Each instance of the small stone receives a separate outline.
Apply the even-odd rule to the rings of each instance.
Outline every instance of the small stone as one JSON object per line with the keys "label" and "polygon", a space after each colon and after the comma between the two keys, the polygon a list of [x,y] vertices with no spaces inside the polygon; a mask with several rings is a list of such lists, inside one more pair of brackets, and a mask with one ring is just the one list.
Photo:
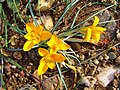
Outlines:
{"label": "small stone", "polygon": [[[4,2],[6,0],[0,0],[0,2]],[[1,89],[0,88],[0,90],[1,90]]]}
{"label": "small stone", "polygon": [[92,87],[93,87],[97,80],[97,79],[92,76],[86,76],[82,78],[81,83],[81,84],[85,84],[85,86]]}
{"label": "small stone", "polygon": [[10,53],[8,53],[5,49],[1,49],[1,54],[3,54],[3,55],[8,57],[9,55],[10,57]]}
{"label": "small stone", "polygon": [[115,59],[117,57],[115,53],[113,52],[109,52],[108,55],[111,60]]}
{"label": "small stone", "polygon": [[14,58],[19,60],[22,59],[22,56],[20,52],[14,52],[13,55]]}
{"label": "small stone", "polygon": [[113,86],[117,88],[119,84],[118,85],[118,81],[119,80],[115,79],[113,81]]}
{"label": "small stone", "polygon": [[4,45],[5,44],[5,40],[4,39],[0,41],[0,43]]}
{"label": "small stone", "polygon": [[106,87],[113,79],[114,81],[114,74],[116,73],[117,69],[113,68],[113,66],[109,67],[107,67],[102,69],[102,70],[97,76],[98,84],[99,82],[102,86]]}
{"label": "small stone", "polygon": [[34,87],[32,86],[28,89],[31,90],[38,90]]}
{"label": "small stone", "polygon": [[120,56],[118,57],[117,57],[115,61],[120,63]]}
{"label": "small stone", "polygon": [[[51,31],[53,28],[53,20],[51,16],[49,15],[45,15],[47,16],[41,16],[41,18],[37,20],[37,23],[40,24],[44,24],[46,30],[47,29],[49,31]],[[34,24],[35,24],[35,23],[34,22]]]}
{"label": "small stone", "polygon": [[106,53],[104,56],[105,61],[106,60],[110,59],[109,58],[109,57]]}
{"label": "small stone", "polygon": [[81,77],[84,77],[86,75],[83,73],[82,72]]}
{"label": "small stone", "polygon": [[86,57],[82,54],[79,56],[80,60],[84,60],[85,58]]}
{"label": "small stone", "polygon": [[84,90],[89,90],[89,88],[88,87],[84,87]]}
{"label": "small stone", "polygon": [[117,34],[117,39],[119,39],[120,41],[120,33]]}
{"label": "small stone", "polygon": [[89,1],[88,6],[92,6],[92,2],[90,2]]}
{"label": "small stone", "polygon": [[96,59],[95,58],[94,62],[97,66],[99,63],[100,62]]}
{"label": "small stone", "polygon": [[25,74],[23,70],[22,71],[21,70],[19,74],[20,74],[21,77],[22,75],[24,77]]}
{"label": "small stone", "polygon": [[16,66],[12,65],[11,68],[16,69]]}
{"label": "small stone", "polygon": [[103,56],[99,56],[98,59],[98,60],[102,61],[104,59]]}
{"label": "small stone", "polygon": [[97,55],[96,54],[96,52],[94,52],[90,55],[93,56]]}
{"label": "small stone", "polygon": [[30,62],[29,65],[32,66],[34,64]]}
{"label": "small stone", "polygon": [[52,4],[56,1],[54,0],[48,0],[50,1],[46,0],[38,0],[38,3],[37,10],[44,11],[49,10],[47,9],[51,8]]}
{"label": "small stone", "polygon": [[91,66],[95,66],[95,64],[91,62],[90,65]]}
{"label": "small stone", "polygon": [[17,44],[13,41],[12,40],[11,45],[15,46],[13,45],[15,45]]}
{"label": "small stone", "polygon": [[18,77],[18,73],[15,73],[15,77]]}
{"label": "small stone", "polygon": [[115,51],[118,49],[116,47],[112,47],[112,50]]}

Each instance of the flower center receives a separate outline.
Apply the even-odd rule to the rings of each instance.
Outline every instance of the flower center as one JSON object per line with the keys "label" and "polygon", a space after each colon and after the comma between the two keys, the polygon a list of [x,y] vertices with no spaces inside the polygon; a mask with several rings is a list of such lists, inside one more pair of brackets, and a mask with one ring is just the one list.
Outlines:
{"label": "flower center", "polygon": [[40,35],[35,33],[36,32],[31,32],[32,39],[35,40],[37,39],[37,41],[40,37]]}

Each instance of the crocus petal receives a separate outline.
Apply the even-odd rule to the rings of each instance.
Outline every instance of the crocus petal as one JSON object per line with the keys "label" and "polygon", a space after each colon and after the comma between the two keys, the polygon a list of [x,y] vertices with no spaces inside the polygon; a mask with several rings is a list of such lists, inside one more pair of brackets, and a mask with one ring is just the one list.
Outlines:
{"label": "crocus petal", "polygon": [[35,27],[37,28],[33,30],[35,31],[34,32],[38,34],[41,34],[43,30],[43,26],[39,25]]}
{"label": "crocus petal", "polygon": [[95,34],[96,33],[100,33],[100,34],[104,32],[106,29],[107,28],[97,27],[92,27],[91,30],[92,28],[92,33]]}
{"label": "crocus petal", "polygon": [[23,47],[24,52],[25,51],[30,51],[28,50],[32,49],[33,45],[34,47],[33,41],[26,41]]}
{"label": "crocus petal", "polygon": [[92,26],[95,27],[99,22],[99,18],[96,16],[93,17],[95,18]]}
{"label": "crocus petal", "polygon": [[97,33],[91,37],[93,38],[91,39],[95,40],[95,43],[98,43],[100,39],[100,35],[101,34]]}
{"label": "crocus petal", "polygon": [[53,54],[55,53],[59,50],[61,49],[57,49],[53,46],[52,48],[51,46],[50,53]]}
{"label": "crocus petal", "polygon": [[35,44],[37,44],[42,40],[38,39],[34,39],[33,42]]}
{"label": "crocus petal", "polygon": [[55,62],[49,62],[48,61],[47,66],[51,69],[55,68]]}
{"label": "crocus petal", "polygon": [[66,58],[61,54],[55,53],[57,54],[51,54],[51,56],[49,57],[51,57],[53,61],[58,62],[63,62]]}
{"label": "crocus petal", "polygon": [[27,23],[26,25],[26,29],[28,33],[29,33],[35,29],[35,27],[33,23]]}
{"label": "crocus petal", "polygon": [[39,48],[38,51],[39,55],[41,56],[45,56],[50,53],[45,49],[43,48]]}
{"label": "crocus petal", "polygon": [[28,33],[25,35],[24,36],[27,40],[31,40],[32,38],[31,34],[29,33]]}
{"label": "crocus petal", "polygon": [[46,40],[50,38],[52,34],[51,33],[47,31],[43,31],[41,34],[41,40]]}
{"label": "crocus petal", "polygon": [[57,37],[54,33],[51,38],[47,43],[48,46],[51,47],[58,41],[58,38]]}
{"label": "crocus petal", "polygon": [[40,61],[40,64],[38,68],[38,76],[43,74],[47,71],[48,67],[46,62],[45,61],[43,57]]}
{"label": "crocus petal", "polygon": [[58,42],[59,44],[60,50],[67,50],[71,47],[67,44],[68,43],[62,42],[62,40],[59,40]]}
{"label": "crocus petal", "polygon": [[84,34],[85,36],[87,29],[88,31],[88,27],[85,27],[80,29],[80,33]]}
{"label": "crocus petal", "polygon": [[89,41],[91,37],[91,29],[89,27],[84,38],[85,41],[89,42]]}

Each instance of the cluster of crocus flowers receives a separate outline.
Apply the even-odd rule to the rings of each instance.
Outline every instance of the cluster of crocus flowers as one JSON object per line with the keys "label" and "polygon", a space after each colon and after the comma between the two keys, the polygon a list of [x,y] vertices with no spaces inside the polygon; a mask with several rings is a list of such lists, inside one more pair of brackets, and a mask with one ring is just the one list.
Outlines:
{"label": "cluster of crocus flowers", "polygon": [[106,29],[107,28],[98,27],[97,25],[99,22],[99,18],[96,16],[94,16],[95,19],[92,25],[90,26],[85,27],[80,30],[81,33],[85,35],[84,40],[88,42],[90,42],[96,44],[99,42],[100,38],[100,34],[102,34]]}
{"label": "cluster of crocus flowers", "polygon": [[40,41],[49,39],[50,38],[52,34],[48,31],[45,31],[43,27],[40,25],[36,26],[32,23],[27,23],[26,25],[26,29],[28,33],[24,36],[27,40],[24,45],[23,48],[24,51],[29,51],[31,48],[32,50],[32,48],[35,44],[39,44],[40,42]]}
{"label": "cluster of crocus flowers", "polygon": [[48,68],[53,69],[55,66],[55,62],[61,63],[62,62],[66,59],[62,54],[57,53],[57,51],[62,50],[67,50],[71,47],[70,46],[57,37],[54,33],[51,38],[47,43],[50,48],[49,47],[49,51],[43,48],[39,48],[38,51],[39,55],[43,57],[40,61],[40,64],[38,68],[38,75],[40,75],[44,74],[47,70]]}
{"label": "cluster of crocus flowers", "polygon": [[38,51],[39,55],[43,57],[40,61],[40,64],[38,68],[38,75],[40,75],[44,74],[47,70],[48,68],[53,69],[55,66],[55,62],[59,62],[59,63],[63,62],[66,58],[61,54],[58,53],[59,50],[67,50],[71,47],[66,43],[62,41],[62,40],[57,37],[57,35],[53,34],[53,35],[48,31],[44,30],[44,28],[40,25],[36,26],[32,23],[27,23],[26,25],[26,29],[28,33],[24,36],[27,40],[24,45],[23,48],[24,51],[29,51],[34,45],[38,44],[43,40],[51,39],[47,42],[48,47],[49,45],[49,50],[47,50],[43,48],[39,48]]}
{"label": "cluster of crocus flowers", "polygon": [[[49,32],[45,30],[44,29],[41,25],[36,26],[32,23],[27,23],[26,25],[26,29],[28,33],[24,36],[27,40],[24,45],[23,48],[24,51],[29,51],[34,45],[39,44],[42,40],[46,40],[51,39],[45,43],[49,46],[48,50],[44,48],[39,48],[38,51],[39,55],[42,56],[42,60],[41,58],[40,63],[38,69],[38,75],[41,75],[45,73],[48,69],[48,68],[53,69],[55,68],[55,62],[61,63],[61,62],[65,61],[66,58],[61,54],[57,52],[61,50],[67,50],[71,47],[61,39],[60,39],[56,36],[58,35],[52,34]],[[84,39],[85,41],[90,42],[96,44],[98,43],[100,39],[100,35],[107,29],[100,27],[97,26],[97,25],[99,21],[99,18],[96,16],[94,17],[95,19],[92,25],[90,26],[85,27],[80,30],[81,33],[85,36]],[[75,71],[75,77],[76,75],[76,68],[73,66],[66,64],[67,66]],[[75,80],[76,82],[76,79]]]}

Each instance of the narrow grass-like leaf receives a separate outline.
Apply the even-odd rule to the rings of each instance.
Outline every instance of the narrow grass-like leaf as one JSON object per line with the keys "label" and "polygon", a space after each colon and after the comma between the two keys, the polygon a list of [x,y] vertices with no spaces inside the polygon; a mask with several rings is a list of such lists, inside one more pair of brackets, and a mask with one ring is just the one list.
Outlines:
{"label": "narrow grass-like leaf", "polygon": [[8,27],[9,25],[12,29],[13,27],[13,31],[14,30],[20,34],[24,36],[24,33],[27,33],[25,31],[18,29],[14,26],[12,25],[4,19],[4,18],[0,13],[0,17],[4,20],[4,22],[8,24]]}
{"label": "narrow grass-like leaf", "polygon": [[20,48],[16,49],[12,48],[7,48],[7,50],[12,51],[22,51],[24,49]]}
{"label": "narrow grass-like leaf", "polygon": [[[8,41],[8,37],[7,32],[8,34],[7,27],[7,23],[5,21],[4,25],[5,33],[5,46],[8,47],[8,46],[7,43],[8,45],[7,39]],[[6,16],[4,12],[3,11],[2,9],[1,12],[2,10],[1,14],[3,15],[4,19],[6,19]]]}
{"label": "narrow grass-like leaf", "polygon": [[3,75],[2,77],[3,73],[3,57],[1,57],[0,60],[1,65],[0,66],[0,88],[2,88],[3,86],[4,90],[6,90],[6,85],[3,79]]}
{"label": "narrow grass-like leaf", "polygon": [[79,31],[78,27],[77,29],[71,30],[69,30],[58,35],[59,38],[61,38],[65,36],[69,36],[78,31]]}
{"label": "narrow grass-like leaf", "polygon": [[31,0],[28,0],[28,2],[25,9],[27,9],[31,2]]}
{"label": "narrow grass-like leaf", "polygon": [[12,59],[5,56],[1,54],[0,53],[0,57],[1,57],[5,60],[6,60],[17,67],[22,70],[25,70],[25,68],[24,68]]}
{"label": "narrow grass-like leaf", "polygon": [[17,12],[19,17],[24,24],[25,24],[25,22],[20,14],[16,4],[16,2],[17,1],[13,0],[14,6]]}
{"label": "narrow grass-like leaf", "polygon": [[75,42],[87,42],[85,40],[77,38],[70,38],[64,41]]}
{"label": "narrow grass-like leaf", "polygon": [[67,5],[70,4],[70,0],[67,0]]}
{"label": "narrow grass-like leaf", "polygon": [[7,24],[5,22],[5,46],[8,47],[8,33]]}
{"label": "narrow grass-like leaf", "polygon": [[[70,37],[74,36],[78,34],[80,29],[83,28],[82,26],[81,28],[73,29],[74,30],[71,29],[58,35],[59,39],[60,38],[67,36]],[[82,35],[82,34],[81,33],[81,35]]]}
{"label": "narrow grass-like leaf", "polygon": [[65,9],[63,13],[54,27],[51,32],[53,33],[57,28],[62,19],[69,9],[80,0],[75,0],[71,2]]}
{"label": "narrow grass-like leaf", "polygon": [[75,16],[71,26],[70,29],[74,26],[76,19],[79,14],[81,10],[87,6],[87,4],[84,5],[84,6],[79,9]]}
{"label": "narrow grass-like leaf", "polygon": [[73,58],[78,61],[79,65],[81,65],[80,60],[76,57],[75,56],[70,54],[65,54],[68,56]]}
{"label": "narrow grass-like leaf", "polygon": [[111,20],[107,21],[99,22],[99,24],[108,23],[113,22],[120,21],[120,19],[116,19],[118,20]]}
{"label": "narrow grass-like leaf", "polygon": [[2,86],[4,89],[4,90],[8,90],[6,88],[6,85],[3,79],[2,74],[0,74]]}
{"label": "narrow grass-like leaf", "polygon": [[16,29],[20,31],[20,33],[22,33],[17,24],[16,17],[15,19],[15,14],[13,12],[13,19],[16,26]]}
{"label": "narrow grass-like leaf", "polygon": [[110,8],[116,5],[111,5],[107,7],[94,14],[92,15],[88,18],[74,26],[72,29],[74,29],[84,23],[90,19],[94,16]]}
{"label": "narrow grass-like leaf", "polygon": [[0,57],[2,57],[4,61],[5,60],[6,60],[17,67],[21,70],[25,71],[25,72],[40,82],[40,80],[35,77],[35,76],[28,72],[27,72],[25,68],[20,65],[12,59],[3,55],[0,53]]}
{"label": "narrow grass-like leaf", "polygon": [[29,4],[30,13],[31,13],[33,19],[36,26],[38,26],[38,24],[34,16],[32,9],[31,4]]}
{"label": "narrow grass-like leaf", "polygon": [[61,79],[64,86],[65,86],[65,90],[68,90],[65,82],[62,76],[62,73],[60,67],[58,63],[56,63],[57,68]]}
{"label": "narrow grass-like leaf", "polygon": [[[5,21],[4,25],[5,33],[5,46],[8,47],[8,46],[7,43],[8,45],[7,39],[8,41],[8,32],[7,27],[7,23]],[[3,11],[2,13],[3,15],[6,20],[6,18],[5,13]]]}
{"label": "narrow grass-like leaf", "polygon": [[[114,5],[103,3],[95,2],[91,4],[95,5],[100,4],[107,5],[111,5],[109,6],[104,9],[103,9],[100,11],[94,14],[82,22],[78,23],[76,26],[72,27],[68,30],[67,31],[60,34],[59,33],[59,37],[70,36],[70,35],[74,36],[72,34],[75,32],[79,32],[80,28],[84,28],[84,27],[77,28],[78,26],[79,26],[94,16],[112,7],[116,5]],[[83,8],[89,5],[86,5],[81,8]],[[75,29],[76,27],[77,29]],[[75,19],[75,18],[74,17],[74,19]],[[76,35],[77,35],[77,34],[76,33]]]}

